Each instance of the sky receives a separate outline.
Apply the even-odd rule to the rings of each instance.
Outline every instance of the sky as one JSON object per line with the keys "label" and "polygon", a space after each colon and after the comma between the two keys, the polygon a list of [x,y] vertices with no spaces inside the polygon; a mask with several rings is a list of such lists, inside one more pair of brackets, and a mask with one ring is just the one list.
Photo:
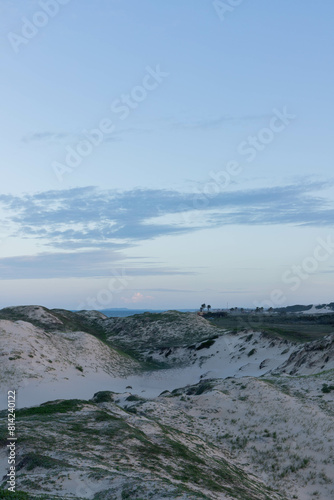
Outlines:
{"label": "sky", "polygon": [[1,0],[0,5],[0,140],[2,169],[0,199],[0,306],[30,304],[77,309],[133,308],[144,309],[196,308],[205,302],[214,308],[272,306],[333,302],[334,244],[334,183],[332,163],[333,125],[333,2],[304,0],[269,2],[265,0]]}

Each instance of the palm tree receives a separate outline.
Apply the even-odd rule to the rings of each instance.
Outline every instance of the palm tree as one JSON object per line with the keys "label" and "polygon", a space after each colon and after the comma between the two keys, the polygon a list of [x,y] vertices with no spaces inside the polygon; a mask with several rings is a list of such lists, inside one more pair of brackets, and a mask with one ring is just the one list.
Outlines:
{"label": "palm tree", "polygon": [[210,311],[211,307],[211,305],[207,305],[207,307],[208,313]]}
{"label": "palm tree", "polygon": [[203,311],[206,307],[206,305],[204,302],[201,306],[201,310]]}

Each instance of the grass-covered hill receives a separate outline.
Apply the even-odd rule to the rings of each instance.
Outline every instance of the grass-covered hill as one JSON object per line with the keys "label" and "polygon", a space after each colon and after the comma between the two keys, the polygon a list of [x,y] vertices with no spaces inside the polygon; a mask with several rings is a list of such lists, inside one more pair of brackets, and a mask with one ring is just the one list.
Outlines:
{"label": "grass-covered hill", "polygon": [[[306,377],[269,377],[262,379],[248,377],[237,379],[206,379],[196,384],[165,392],[155,399],[149,399],[127,393],[98,392],[89,400],[59,400],[16,411],[20,432],[17,481],[17,488],[30,496],[17,498],[48,498],[104,500],[114,499],[149,500],[175,499],[180,500],[254,500],[331,499],[333,491],[333,425],[332,396],[334,376],[332,371]],[[6,455],[5,412],[0,413],[0,462]]]}
{"label": "grass-covered hill", "polygon": [[115,393],[97,393],[91,401],[77,400],[57,401],[17,411],[17,417],[20,428],[20,447],[18,465],[17,488],[35,495],[49,493],[49,498],[72,498],[148,500],[176,499],[191,500],[197,499],[210,500],[227,498],[245,500],[271,500],[283,498],[260,480],[245,471],[231,460],[230,455],[214,442],[177,425],[166,425],[156,416],[150,416],[150,408],[144,409],[137,405],[147,400],[130,396],[125,399],[122,408]]}
{"label": "grass-covered hill", "polygon": [[[334,494],[333,455],[334,338],[330,312],[319,315],[274,312],[234,312],[221,318],[203,318],[194,313],[167,312],[142,314],[123,318],[109,318],[97,311],[75,312],[38,306],[8,307],[0,311],[0,387],[6,391],[9,385],[19,387],[18,394],[30,394],[28,407],[17,406],[17,423],[19,431],[17,470],[17,493],[10,498],[21,500],[87,499],[92,500],[161,500],[167,498],[178,500],[253,500],[332,499]],[[0,474],[7,456],[6,412],[0,412]],[[68,390],[52,399],[31,400],[44,382],[49,397],[51,381]],[[0,475],[0,498],[7,498],[4,475]],[[107,391],[100,392],[101,374],[108,377]],[[79,381],[90,390],[83,396],[78,394]],[[93,377],[98,377],[98,387],[90,393]],[[157,392],[149,393],[151,382]],[[49,401],[35,407],[36,402]]]}
{"label": "grass-covered hill", "polygon": [[112,348],[116,348],[129,354],[140,361],[146,361],[151,356],[147,353],[152,353],[168,347],[177,347],[190,345],[223,334],[223,331],[202,318],[193,313],[184,313],[176,311],[169,311],[162,313],[147,313],[121,318],[109,318],[97,311],[85,311],[75,312],[59,309],[50,309],[40,306],[19,306],[17,307],[10,307],[0,310],[0,319],[15,321],[25,321],[48,332],[85,332],[92,335]]}

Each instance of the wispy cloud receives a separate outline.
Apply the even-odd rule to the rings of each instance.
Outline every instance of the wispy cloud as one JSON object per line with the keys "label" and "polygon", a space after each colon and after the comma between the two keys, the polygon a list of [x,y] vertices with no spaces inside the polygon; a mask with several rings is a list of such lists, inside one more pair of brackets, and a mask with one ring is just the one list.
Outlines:
{"label": "wispy cloud", "polygon": [[[8,236],[39,241],[48,251],[34,256],[8,257],[0,260],[0,274],[2,278],[26,277],[52,277],[105,276],[116,264],[125,266],[133,276],[151,275],[192,274],[192,269],[180,270],[139,259],[129,260],[126,256],[126,249],[135,246],[140,242],[162,236],[184,234],[205,228],[219,228],[233,224],[244,225],[271,225],[282,224],[312,226],[332,226],[334,219],[334,203],[323,195],[330,183],[302,180],[298,184],[243,190],[232,190],[218,193],[207,201],[200,210],[196,210],[197,195],[173,190],[153,189],[136,189],[127,191],[103,190],[92,187],[84,187],[19,196],[0,195],[0,206],[6,215],[4,219],[4,228],[12,227]],[[184,214],[196,214],[192,220]]]}
{"label": "wispy cloud", "polygon": [[51,132],[45,131],[47,132],[38,132],[29,134],[22,137],[22,142],[28,143],[33,142],[59,142],[65,140],[70,140],[76,137],[72,134],[61,132],[63,133],[57,132]]}
{"label": "wispy cloud", "polygon": [[125,255],[120,252],[116,252],[105,250],[88,251],[71,253],[62,252],[44,253],[32,255],[9,257],[0,259],[0,279],[4,280],[21,279],[79,278],[85,277],[98,278],[104,278],[113,277],[116,270],[122,269],[126,275],[130,277],[184,275],[194,275],[198,273],[190,270],[159,266],[154,265],[148,266],[139,262],[130,262]]}
{"label": "wispy cloud", "polygon": [[[143,124],[139,124],[135,126],[119,128],[114,134],[104,139],[105,142],[116,142],[121,141],[124,136],[129,135],[135,135],[150,134],[155,131],[168,129],[175,130],[207,130],[219,128],[228,125],[237,125],[245,122],[262,120],[270,117],[270,114],[266,114],[252,115],[247,115],[239,116],[221,115],[201,118],[191,117],[187,119],[182,119],[170,121],[166,120],[155,124],[154,127]],[[42,142],[49,142],[58,143],[66,141],[71,142],[78,141],[86,139],[86,135],[82,133],[78,133],[62,131],[38,131],[24,135],[21,140],[25,143]]]}
{"label": "wispy cloud", "polygon": [[[20,140],[24,143],[62,143],[66,142],[70,143],[88,139],[87,138],[87,133],[89,136],[89,130],[84,133],[65,132],[49,131],[44,131],[34,132],[24,135]],[[122,140],[123,136],[134,134],[134,135],[138,135],[151,133],[153,129],[137,126],[139,127],[134,127],[120,128],[114,133],[110,136],[106,136],[104,139],[104,142],[118,142]]]}
{"label": "wispy cloud", "polygon": [[[79,142],[81,140],[86,140],[87,136],[83,134],[79,134],[66,132],[50,132],[46,131],[44,132],[37,132],[26,135],[22,137],[21,141],[28,144],[31,143],[54,143],[58,144]],[[105,138],[104,141],[107,142],[119,142],[121,139],[121,131],[116,134]]]}
{"label": "wispy cloud", "polygon": [[270,114],[263,114],[261,115],[246,115],[240,116],[220,115],[212,117],[202,118],[191,118],[172,122],[171,127],[173,129],[182,130],[208,130],[213,129],[220,128],[226,125],[238,125],[244,122],[260,120],[267,118],[271,116]]}
{"label": "wispy cloud", "polygon": [[144,289],[144,291],[155,292],[178,293],[195,293],[199,292],[197,290],[185,289],[158,288],[147,288],[149,289]]}
{"label": "wispy cloud", "polygon": [[122,260],[123,254],[104,250],[98,251],[67,253],[63,252],[53,253],[43,253],[36,255],[9,257],[0,259],[0,273],[1,279],[16,279],[14,278],[27,279],[60,278],[75,277],[99,277],[111,275],[111,270]]}
{"label": "wispy cloud", "polygon": [[[299,184],[253,189],[221,192],[210,198],[197,210],[198,195],[178,191],[158,189],[136,189],[122,192],[114,190],[101,190],[94,187],[87,187],[45,192],[32,195],[16,196],[4,195],[0,196],[0,203],[8,215],[4,222],[13,226],[12,235],[24,238],[34,238],[55,249],[87,249],[108,247],[114,250],[123,249],[140,241],[151,239],[165,235],[175,235],[197,230],[204,227],[212,228],[235,224],[257,225],[282,224],[329,226],[333,224],[334,216],[334,206],[332,201],[319,194],[328,187],[328,182],[313,182],[307,181]],[[182,214],[196,212],[192,224]]]}
{"label": "wispy cloud", "polygon": [[318,271],[318,274],[330,274],[334,273],[334,267],[332,266],[330,266],[326,269]]}

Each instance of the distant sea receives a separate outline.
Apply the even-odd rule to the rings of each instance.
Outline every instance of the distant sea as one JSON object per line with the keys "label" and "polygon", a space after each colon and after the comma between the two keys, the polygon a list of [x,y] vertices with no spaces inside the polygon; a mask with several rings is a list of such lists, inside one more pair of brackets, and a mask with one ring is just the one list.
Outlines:
{"label": "distant sea", "polygon": [[[124,317],[145,313],[145,312],[158,313],[164,312],[167,310],[163,310],[141,309],[128,309],[125,308],[121,309],[109,309],[101,310],[99,311],[109,317]],[[199,309],[177,309],[178,311],[183,312],[194,312],[198,310]]]}

